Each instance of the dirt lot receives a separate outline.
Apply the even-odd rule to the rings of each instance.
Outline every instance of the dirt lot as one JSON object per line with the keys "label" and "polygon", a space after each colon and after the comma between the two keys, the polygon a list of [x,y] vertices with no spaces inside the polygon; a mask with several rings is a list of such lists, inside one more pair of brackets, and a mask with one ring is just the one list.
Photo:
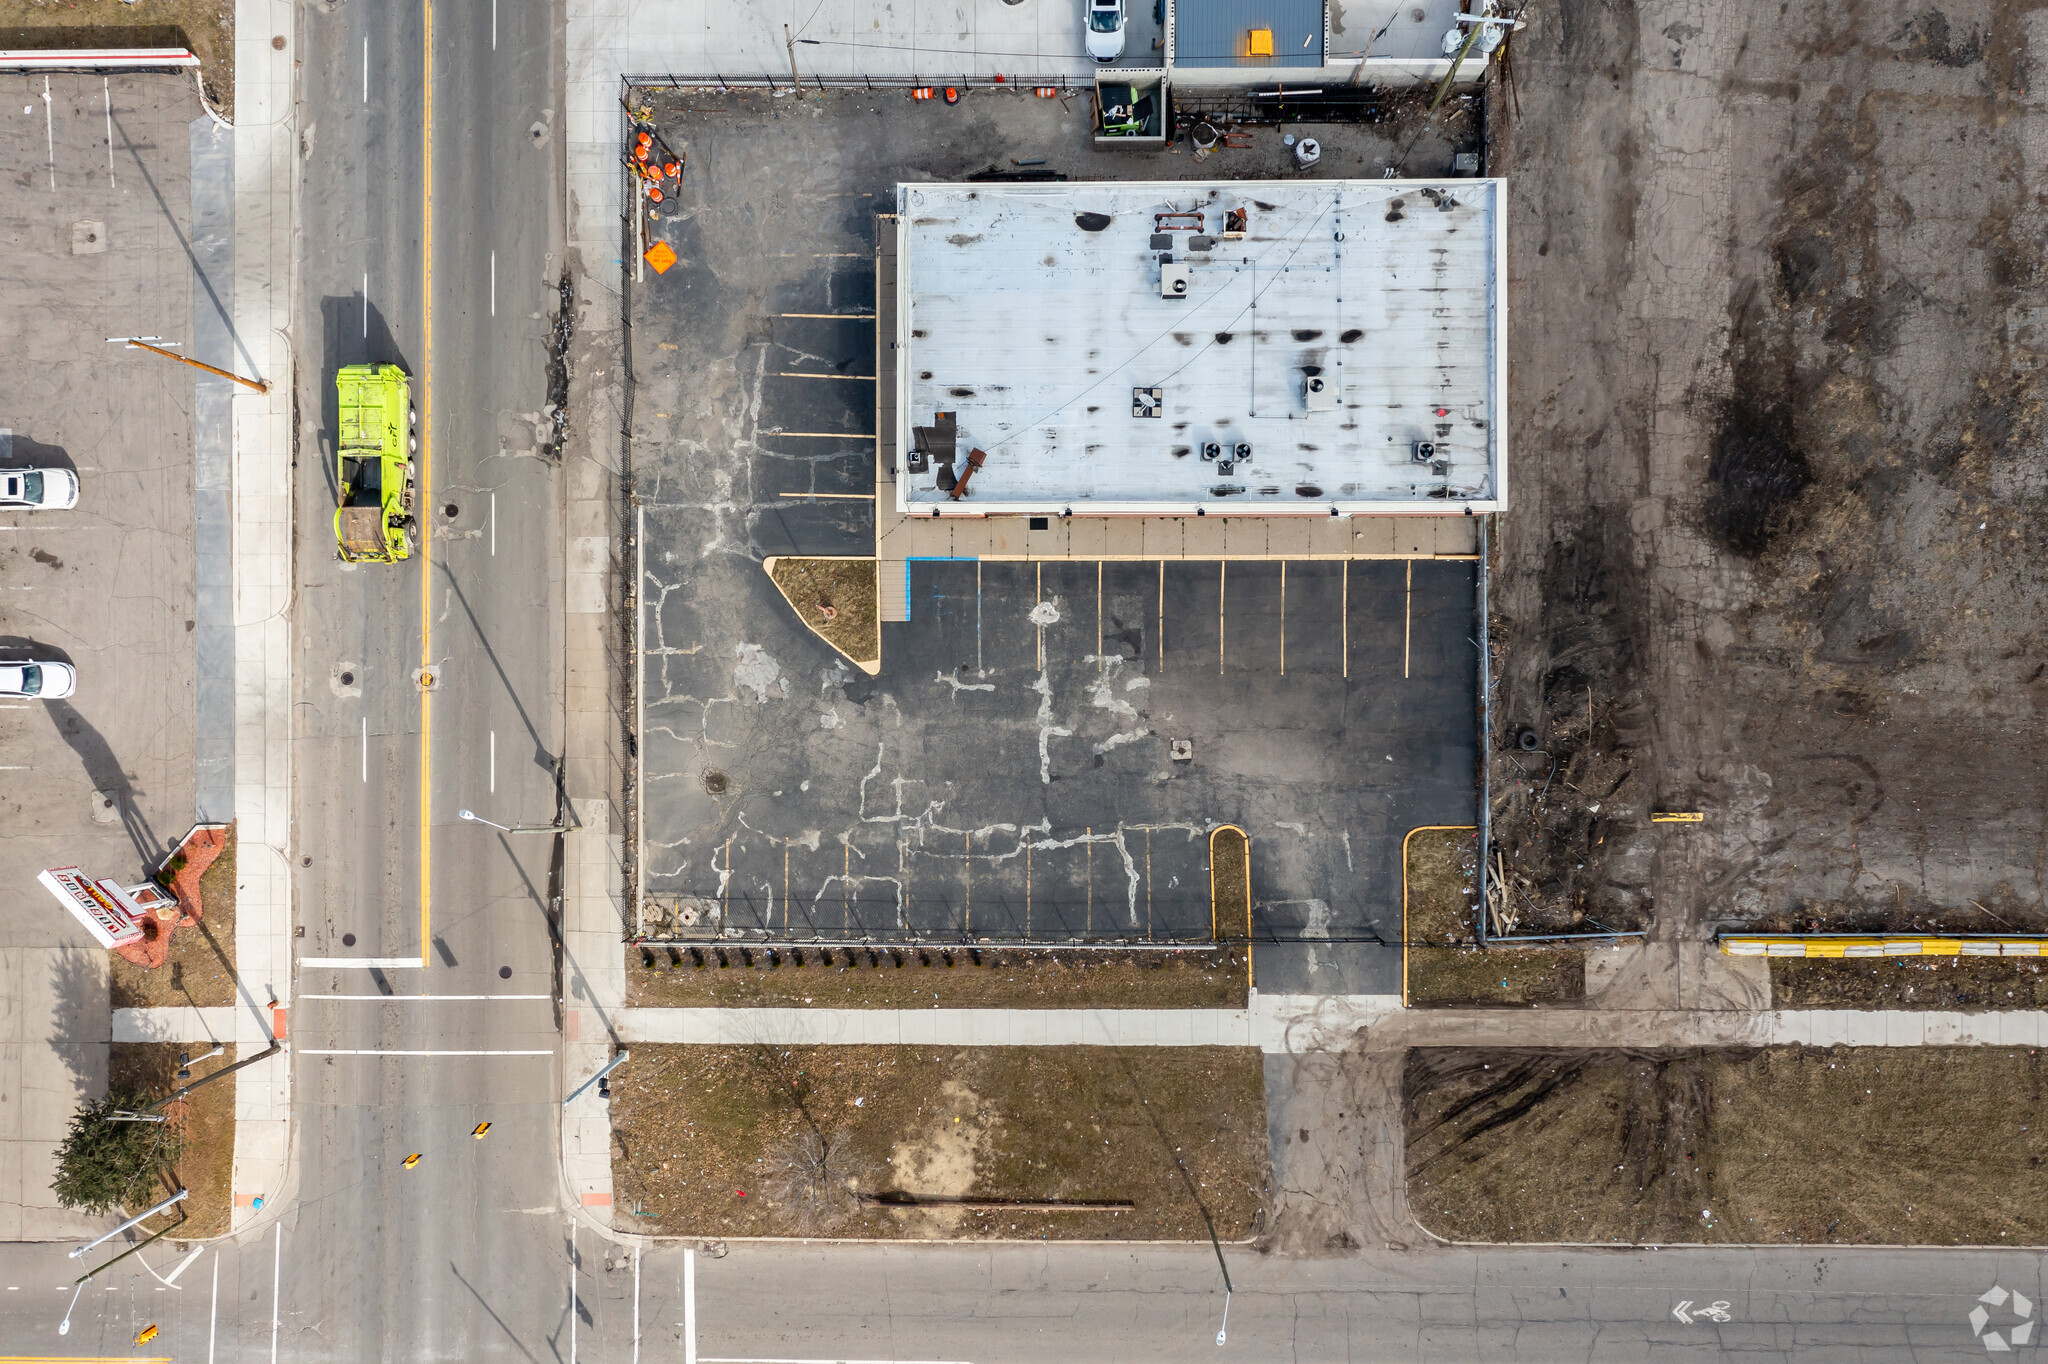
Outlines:
{"label": "dirt lot", "polygon": [[839,1008],[1245,1008],[1247,973],[1242,951],[1122,952],[956,948],[834,949],[749,947],[650,943],[627,948],[628,1005],[634,1007],[726,1007],[812,1005]]}
{"label": "dirt lot", "polygon": [[[1223,1239],[1244,1239],[1255,1231],[1268,1170],[1262,1059],[1245,1049],[932,1049],[907,1047],[729,1048],[638,1045],[613,1080],[614,1170],[617,1205],[639,1231],[712,1236],[832,1236],[997,1239],[1206,1239],[1205,1208]],[[1124,1205],[1051,1211],[1026,1207],[862,1206],[853,1191],[869,1195]]]}
{"label": "dirt lot", "polygon": [[1458,1240],[1671,1243],[1791,1243],[2038,1244],[2048,1237],[2048,1170],[2042,1163],[2040,1117],[2048,1059],[2022,1048],[1787,1048],[1662,1053],[1411,1051],[1406,1076],[1408,1194],[1415,1217],[1438,1234]]}
{"label": "dirt lot", "polygon": [[[231,1180],[235,1129],[234,1106],[236,1078],[231,1077],[206,1086],[180,1104],[171,1116],[186,1127],[186,1152],[176,1171],[178,1182],[192,1191],[183,1205],[188,1217],[173,1235],[180,1240],[197,1240],[226,1233],[231,1215]],[[187,1082],[176,1079],[181,1052],[197,1056],[211,1048],[193,1044],[114,1044],[110,1047],[108,1076],[110,1092],[131,1087],[151,1096],[164,1096]],[[231,1044],[221,1056],[192,1065],[192,1078],[200,1078],[235,1062],[235,1048]]]}
{"label": "dirt lot", "polygon": [[[1592,917],[1621,929],[1655,909],[1664,939],[1775,915],[1828,925],[1992,927],[1974,906],[2040,932],[2048,660],[2040,647],[2048,570],[2032,542],[2048,493],[2040,402],[2048,335],[2035,308],[2048,206],[2036,196],[2048,134],[2031,82],[2030,17],[2012,0],[1978,0],[1937,10],[1899,0],[1855,12],[1743,1],[1706,22],[1680,4],[1597,0],[1562,9],[1539,7],[1515,42],[1516,101],[1494,90],[1489,168],[1517,187],[1508,237],[1514,308],[1509,361],[1517,506],[1495,529],[1496,830],[1551,925]],[[1657,806],[1707,812],[1701,828],[1649,827]],[[1523,727],[1534,729],[1540,754],[1505,751]]]}
{"label": "dirt lot", "polygon": [[27,50],[148,47],[186,47],[199,58],[207,98],[224,117],[233,118],[234,0],[144,0],[140,3],[125,3],[121,0],[0,0],[0,48]]}
{"label": "dirt lot", "polygon": [[1941,957],[1912,960],[1833,960],[1777,959],[1770,961],[1773,1006],[1782,1009],[1998,1010],[2048,1008],[2048,970],[2038,961]]}
{"label": "dirt lot", "polygon": [[202,918],[198,924],[179,927],[172,935],[168,962],[154,970],[143,970],[115,954],[109,953],[112,1008],[171,1007],[215,1007],[235,1004],[234,941],[237,875],[235,843],[231,832],[228,843],[200,880]]}
{"label": "dirt lot", "polygon": [[1408,945],[1405,990],[1410,1007],[1468,1007],[1478,1005],[1521,1005],[1575,999],[1584,996],[1584,949],[1574,948],[1479,948],[1473,894],[1477,862],[1476,833],[1465,830],[1426,830],[1410,834],[1406,843],[1405,930]]}

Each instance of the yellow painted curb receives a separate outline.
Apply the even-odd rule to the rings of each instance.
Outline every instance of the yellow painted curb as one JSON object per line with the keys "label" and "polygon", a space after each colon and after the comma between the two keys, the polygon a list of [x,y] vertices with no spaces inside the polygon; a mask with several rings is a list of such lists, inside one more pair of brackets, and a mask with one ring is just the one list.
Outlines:
{"label": "yellow painted curb", "polygon": [[[1417,833],[1431,831],[1473,831],[1477,826],[1417,826],[1404,835],[1401,847],[1402,918],[1402,1005],[1405,1009],[1409,1004],[1408,973],[1409,969],[1408,892],[1407,857],[1409,840]],[[1484,914],[1486,907],[1479,905],[1479,913]]]}
{"label": "yellow painted curb", "polygon": [[1912,956],[2037,957],[2048,955],[2048,936],[1998,935],[1955,937],[1932,935],[1820,935],[1730,934],[1717,939],[1721,951],[1726,955],[1832,959],[1863,959]]}
{"label": "yellow painted curb", "polygon": [[[879,674],[880,606],[881,590],[878,559],[867,556],[767,556],[762,562],[764,571],[804,626],[856,667],[871,676]],[[865,562],[874,565],[876,580],[875,608],[877,616],[876,628],[877,658],[865,660],[854,658],[820,631],[796,606],[774,576],[775,566],[785,558],[812,561],[845,562]]]}
{"label": "yellow painted curb", "polygon": [[1250,879],[1250,839],[1248,833],[1235,824],[1223,824],[1213,829],[1209,837],[1209,849],[1211,880],[1212,922],[1212,942],[1218,939],[1217,907],[1214,874],[1216,838],[1220,833],[1233,832],[1244,841],[1244,894],[1246,919],[1247,987],[1252,989],[1252,895]]}

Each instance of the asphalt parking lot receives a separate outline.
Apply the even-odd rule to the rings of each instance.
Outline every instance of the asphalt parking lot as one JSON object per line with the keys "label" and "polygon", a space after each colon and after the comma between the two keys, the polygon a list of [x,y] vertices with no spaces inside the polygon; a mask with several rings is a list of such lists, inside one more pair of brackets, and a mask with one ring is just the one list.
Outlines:
{"label": "asphalt parking lot", "polygon": [[[8,1006],[0,1059],[0,1240],[66,1236],[98,1220],[55,1208],[49,1185],[53,1153],[78,1099],[104,1090],[109,1027],[106,954],[34,880],[41,869],[69,864],[134,885],[145,878],[195,821],[202,696],[232,705],[231,606],[226,596],[225,445],[214,489],[197,472],[194,429],[213,421],[224,442],[226,404],[203,409],[194,370],[106,343],[107,336],[156,335],[188,345],[214,339],[196,332],[195,270],[225,239],[209,241],[208,194],[228,135],[215,139],[186,75],[51,76],[47,123],[43,77],[0,76],[0,232],[13,325],[0,332],[0,363],[10,378],[0,402],[0,467],[70,469],[81,483],[75,510],[0,510],[0,658],[66,661],[77,673],[76,695],[61,700],[0,700],[0,973]],[[194,546],[218,530],[218,589]],[[218,751],[217,786],[231,802],[231,751]],[[200,657],[213,661],[222,685],[201,691]],[[218,732],[231,737],[232,712],[215,709]]]}
{"label": "asphalt parking lot", "polygon": [[[1471,822],[1474,814],[1475,565],[1468,561],[915,561],[909,621],[884,626],[881,675],[864,677],[797,623],[758,565],[767,554],[867,555],[873,547],[874,214],[897,179],[954,176],[1040,152],[1079,176],[1149,178],[1274,173],[1278,133],[1237,162],[1093,154],[1059,102],[992,96],[934,116],[897,98],[833,93],[797,101],[690,93],[656,96],[657,120],[690,157],[681,204],[657,227],[682,263],[633,287],[635,479],[642,517],[642,881],[650,905],[730,928],[803,938],[886,937],[1172,941],[1211,936],[1206,837],[1217,824],[1241,825],[1253,838],[1254,939],[1297,946],[1260,955],[1261,988],[1398,991],[1399,838],[1415,824]],[[1319,128],[1334,174],[1368,174],[1397,155],[1395,130]],[[1188,762],[1168,756],[1173,739],[1192,742]]]}

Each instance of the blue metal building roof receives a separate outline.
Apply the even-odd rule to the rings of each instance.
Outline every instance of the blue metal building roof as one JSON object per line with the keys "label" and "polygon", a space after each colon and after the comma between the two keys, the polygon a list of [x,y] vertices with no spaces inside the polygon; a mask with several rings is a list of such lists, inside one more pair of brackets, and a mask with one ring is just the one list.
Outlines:
{"label": "blue metal building roof", "polygon": [[[1323,64],[1325,29],[1324,0],[1174,0],[1174,62],[1187,67],[1226,67],[1253,70],[1270,68],[1319,67]],[[1275,54],[1271,57],[1250,57],[1249,34],[1256,29],[1271,29]]]}

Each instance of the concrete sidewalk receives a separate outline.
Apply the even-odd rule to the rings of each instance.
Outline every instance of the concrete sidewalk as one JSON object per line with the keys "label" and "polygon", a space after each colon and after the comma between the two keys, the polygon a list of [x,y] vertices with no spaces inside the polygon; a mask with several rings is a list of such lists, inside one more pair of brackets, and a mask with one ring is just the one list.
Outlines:
{"label": "concrete sidewalk", "polygon": [[[271,383],[266,394],[238,387],[233,398],[231,512],[233,528],[234,794],[238,847],[238,882],[235,942],[239,989],[231,1039],[245,1056],[269,1046],[292,989],[290,874],[290,673],[292,390],[291,282],[296,138],[293,115],[294,13],[289,0],[236,0],[233,339],[241,370]],[[278,1210],[290,1155],[291,1057],[283,1053],[238,1073],[232,1229],[241,1233],[260,1217],[255,1198]]]}
{"label": "concrete sidewalk", "polygon": [[619,1039],[627,1043],[714,1045],[825,1045],[1255,1047],[1266,1053],[1295,1055],[1356,1049],[1379,1052],[1426,1046],[1525,1047],[1869,1046],[2048,1046],[2048,1012],[1974,1013],[1898,1011],[1775,1011],[1767,1013],[1634,1010],[1400,1010],[1397,996],[1255,995],[1246,1010],[637,1008],[611,1014]]}

